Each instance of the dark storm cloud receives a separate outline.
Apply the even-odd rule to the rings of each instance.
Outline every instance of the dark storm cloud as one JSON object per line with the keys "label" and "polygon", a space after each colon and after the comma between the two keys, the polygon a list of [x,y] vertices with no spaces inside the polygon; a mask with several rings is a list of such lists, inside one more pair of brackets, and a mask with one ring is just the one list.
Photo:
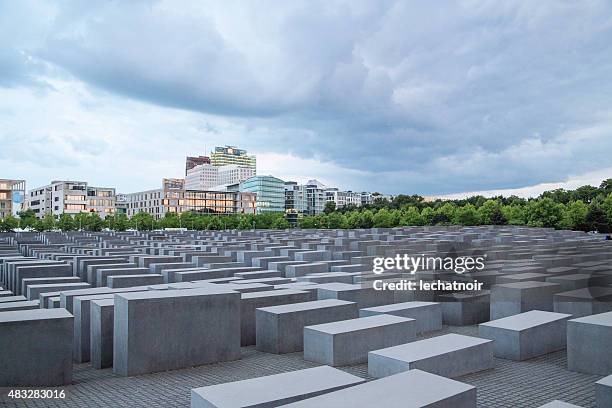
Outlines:
{"label": "dark storm cloud", "polygon": [[[88,8],[82,3],[59,3],[53,21],[39,34],[44,40],[24,50],[31,56],[64,69],[81,80],[116,94],[160,105],[227,117],[252,129],[234,141],[261,151],[289,152],[369,173],[353,184],[376,183],[368,188],[394,192],[440,193],[521,186],[564,180],[569,176],[609,165],[612,116],[612,4],[604,1],[571,2],[559,1],[491,2],[487,1],[421,2],[392,1],[215,3],[146,1],[142,2],[104,2]],[[16,82],[28,70],[13,58],[3,71]]]}

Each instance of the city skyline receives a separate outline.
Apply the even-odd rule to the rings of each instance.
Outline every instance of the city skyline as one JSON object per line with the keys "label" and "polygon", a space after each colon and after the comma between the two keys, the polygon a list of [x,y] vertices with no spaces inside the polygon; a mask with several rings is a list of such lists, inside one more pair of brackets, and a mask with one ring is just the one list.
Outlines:
{"label": "city skyline", "polygon": [[593,184],[610,177],[612,109],[612,54],[608,52],[612,29],[608,21],[611,5],[600,0],[588,3],[524,2],[500,5],[482,1],[450,2],[444,7],[390,2],[276,3],[262,4],[147,1],[143,2],[90,4],[42,2],[4,2],[0,7],[0,163],[5,178],[25,179],[29,186],[46,185],[50,179],[77,179],[127,192],[156,188],[161,178],[184,176],[184,157],[209,153],[211,146],[237,145],[258,157],[258,173],[301,182],[314,178],[346,190],[443,196],[483,192],[535,195],[551,186],[570,188],[583,184]]}

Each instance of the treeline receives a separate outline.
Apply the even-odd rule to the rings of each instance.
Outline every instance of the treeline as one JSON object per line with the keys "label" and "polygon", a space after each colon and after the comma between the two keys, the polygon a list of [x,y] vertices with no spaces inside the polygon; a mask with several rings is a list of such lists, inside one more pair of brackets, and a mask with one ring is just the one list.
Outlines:
{"label": "treeline", "polygon": [[324,213],[316,216],[302,218],[299,225],[303,228],[356,228],[389,227],[412,225],[420,226],[429,225],[462,225],[466,226],[487,225],[521,225],[587,231],[612,232],[612,179],[607,179],[598,187],[584,186],[574,190],[557,189],[545,192],[536,198],[524,199],[516,196],[487,198],[482,196],[475,196],[459,200],[438,200],[431,202],[425,202],[423,197],[416,195],[399,195],[391,201],[378,198],[370,205],[361,207],[349,206],[337,209],[332,201],[327,203]]}
{"label": "treeline", "polygon": [[[299,216],[298,226],[302,228],[359,228],[438,225],[520,225],[612,233],[612,179],[607,179],[598,187],[584,186],[574,190],[559,189],[546,192],[534,199],[525,199],[514,196],[488,198],[476,196],[461,200],[440,200],[425,202],[423,197],[416,195],[400,195],[390,201],[377,197],[371,205],[360,207],[350,206],[336,209],[334,202],[327,202],[324,213],[314,216]],[[179,214],[167,213],[164,218],[157,220],[150,214],[141,212],[129,219],[125,214],[118,214],[101,219],[97,213],[63,214],[57,218],[50,214],[39,220],[31,209],[20,213],[18,218],[10,216],[0,221],[0,231],[13,231],[18,228],[45,231],[57,230],[68,231],[78,230],[99,231],[106,229],[121,231],[130,229],[139,230],[151,230],[167,228],[185,228],[193,230],[253,229],[284,229],[292,227],[282,213],[269,213],[254,215],[215,215],[190,212]]]}
{"label": "treeline", "polygon": [[120,231],[131,229],[145,231],[169,228],[184,228],[195,230],[250,229],[254,228],[263,229],[283,229],[290,228],[290,224],[284,217],[284,213],[273,213],[254,215],[229,215],[223,216],[188,212],[180,214],[174,213],[167,213],[163,218],[156,220],[152,215],[142,212],[138,213],[130,219],[124,214],[117,214],[103,219],[96,213],[81,213],[73,215],[65,214],[56,217],[51,214],[47,214],[41,219],[37,219],[33,210],[27,210],[20,213],[18,218],[10,216],[0,221],[0,231],[10,232],[19,229],[32,229],[40,232],[57,230],[66,231],[75,231],[79,230],[92,231],[101,231],[105,229]]}

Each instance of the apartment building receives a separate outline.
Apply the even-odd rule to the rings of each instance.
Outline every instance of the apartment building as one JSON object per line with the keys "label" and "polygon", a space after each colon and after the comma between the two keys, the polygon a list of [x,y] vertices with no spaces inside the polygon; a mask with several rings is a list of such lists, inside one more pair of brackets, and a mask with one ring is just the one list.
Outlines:
{"label": "apartment building", "polygon": [[33,210],[38,218],[42,218],[48,213],[58,216],[64,213],[73,215],[82,212],[98,213],[101,218],[114,214],[116,198],[114,188],[89,186],[87,182],[81,181],[52,181],[49,185],[33,189],[29,191],[27,199],[27,207]]}
{"label": "apartment building", "polygon": [[26,184],[24,180],[0,179],[0,220],[10,215],[14,215],[23,209]]}
{"label": "apartment building", "polygon": [[348,205],[361,206],[361,193],[358,193],[350,191],[341,191],[337,188],[327,188],[325,190],[326,202],[333,201],[337,208],[342,208]]}
{"label": "apartment building", "polygon": [[301,185],[291,181],[285,183],[285,210],[291,213],[295,212],[299,214],[310,215],[316,215],[322,213],[327,202],[326,193],[327,187],[317,180],[310,180],[306,183]]}
{"label": "apartment building", "polygon": [[231,214],[256,214],[256,195],[252,193],[245,193],[226,191],[188,190],[183,179],[162,179],[162,188],[127,194],[127,214],[129,218],[140,212],[149,213],[157,219],[162,218],[169,212],[179,213],[194,211],[199,213],[224,215]]}

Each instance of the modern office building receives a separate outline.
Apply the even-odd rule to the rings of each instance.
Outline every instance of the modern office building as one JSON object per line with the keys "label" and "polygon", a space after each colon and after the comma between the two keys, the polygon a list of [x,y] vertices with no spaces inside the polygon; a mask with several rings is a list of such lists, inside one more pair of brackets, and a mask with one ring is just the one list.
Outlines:
{"label": "modern office building", "polygon": [[217,214],[221,215],[236,214],[255,214],[256,208],[256,194],[224,191],[188,190],[183,179],[162,179],[162,188],[127,194],[127,214],[130,218],[139,212],[145,212],[151,214],[157,219],[164,217],[168,212],[181,213],[191,211],[206,214]]}
{"label": "modern office building", "polygon": [[188,170],[192,169],[196,166],[206,164],[210,164],[211,162],[209,157],[207,156],[188,156],[186,157],[186,161],[185,174],[187,175]]}
{"label": "modern office building", "polygon": [[87,182],[81,181],[53,181],[48,185],[30,190],[27,197],[27,207],[33,210],[38,218],[43,218],[45,214],[49,213],[58,216],[65,213],[74,215],[83,212],[98,213],[102,218],[115,213],[115,188],[89,186]]}
{"label": "modern office building", "polygon": [[219,166],[214,166],[210,164],[198,165],[191,169],[187,170],[187,175],[185,179],[185,188],[189,190],[208,190],[218,186],[234,184],[244,181],[251,177],[255,176],[255,171],[252,167],[234,164]]}
{"label": "modern office building", "polygon": [[239,191],[242,192],[256,193],[257,208],[256,213],[274,212],[285,212],[285,185],[284,181],[272,176],[254,176],[239,184]]}
{"label": "modern office building", "polygon": [[14,215],[23,209],[25,198],[25,189],[26,184],[24,180],[0,179],[0,219],[2,219],[9,215]]}
{"label": "modern office building", "polygon": [[215,150],[211,154],[210,159],[213,166],[237,165],[249,167],[256,171],[256,157],[253,155],[248,155],[246,150],[240,149],[234,146],[224,146],[222,147],[215,147]]}

